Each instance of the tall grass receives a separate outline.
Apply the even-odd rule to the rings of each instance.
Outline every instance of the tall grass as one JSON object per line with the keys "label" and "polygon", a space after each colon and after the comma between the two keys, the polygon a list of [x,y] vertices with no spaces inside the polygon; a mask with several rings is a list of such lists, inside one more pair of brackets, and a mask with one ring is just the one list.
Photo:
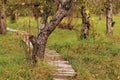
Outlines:
{"label": "tall grass", "polygon": [[[96,37],[95,41],[91,38],[90,38],[86,40],[77,40],[76,37],[75,33],[70,31],[56,29],[55,34],[53,33],[49,39],[48,46],[50,48],[57,50],[60,54],[64,56],[66,60],[68,60],[72,65],[75,70],[76,70],[77,74],[77,80],[119,80],[120,70],[119,71],[120,65],[120,61],[119,63],[120,55],[120,47],[118,43],[116,40],[110,37],[104,35],[100,35]],[[55,36],[56,33],[56,38]]]}
{"label": "tall grass", "polygon": [[26,52],[23,46],[23,44],[21,44],[21,38],[14,33],[9,32],[8,31],[6,35],[0,35],[0,80],[52,80],[51,75],[51,67],[45,62],[39,62],[39,64],[33,68],[29,63],[27,59],[28,56],[25,55],[29,53],[26,53]]}

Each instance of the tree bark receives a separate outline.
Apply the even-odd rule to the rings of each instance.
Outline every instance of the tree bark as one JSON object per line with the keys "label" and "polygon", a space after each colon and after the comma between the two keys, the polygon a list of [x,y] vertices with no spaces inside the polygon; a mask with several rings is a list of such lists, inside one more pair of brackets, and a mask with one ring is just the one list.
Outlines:
{"label": "tree bark", "polygon": [[113,30],[115,22],[113,21],[112,14],[112,0],[107,0],[107,5],[108,3],[106,10],[106,33],[109,34],[113,34]]}
{"label": "tree bark", "polygon": [[[70,0],[60,0],[60,3],[58,11],[57,11],[49,23],[47,23],[47,20],[48,16],[43,16],[45,17],[41,19],[43,19],[41,23],[41,26],[39,28],[39,32],[37,38],[31,36],[30,38],[30,42],[31,41],[33,45],[33,48],[34,60],[32,61],[37,62],[37,59],[43,60],[44,58],[46,44],[49,36],[55,29],[56,27],[61,21],[64,17],[68,15],[71,10],[72,6],[72,1]],[[49,15],[47,11],[45,14],[48,15]]]}
{"label": "tree bark", "polygon": [[99,20],[102,20],[103,15],[100,11],[99,18]]}
{"label": "tree bark", "polygon": [[11,16],[10,14],[11,23],[12,23],[16,22],[16,18],[15,11],[13,10],[11,10]]}
{"label": "tree bark", "polygon": [[0,20],[0,34],[5,34],[7,32],[6,27],[7,26],[6,23],[6,16],[5,11],[5,7],[3,6],[1,11]]}
{"label": "tree bark", "polygon": [[89,33],[90,25],[90,20],[89,22],[90,15],[86,13],[86,8],[87,7],[83,6],[81,8],[82,21],[81,36],[82,39],[86,39],[88,37]]}

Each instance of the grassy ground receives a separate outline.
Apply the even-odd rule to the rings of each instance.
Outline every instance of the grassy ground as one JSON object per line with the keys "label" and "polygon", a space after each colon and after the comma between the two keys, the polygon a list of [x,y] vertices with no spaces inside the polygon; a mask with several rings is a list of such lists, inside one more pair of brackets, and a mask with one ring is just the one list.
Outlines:
{"label": "grassy ground", "polygon": [[[99,21],[95,16],[94,26],[96,29],[97,34],[96,37],[93,38],[91,35],[90,38],[86,40],[78,40],[78,38],[77,38],[79,33],[73,32],[75,31],[70,31],[58,29],[56,29],[52,35],[51,35],[49,39],[48,46],[49,47],[56,50],[66,58],[72,65],[75,70],[76,70],[77,74],[77,80],[120,80],[120,44],[119,46],[120,40],[120,31],[119,33],[120,27],[120,19],[117,17],[120,15],[118,15],[114,17],[116,23],[114,31],[114,35],[113,36],[109,36],[105,35],[105,19],[101,21]],[[79,22],[78,25],[80,25]],[[80,23],[80,20],[79,21]],[[73,23],[74,25],[74,22]]]}
{"label": "grassy ground", "polygon": [[[120,27],[120,20],[118,16],[120,16],[120,15],[118,15],[114,17],[115,21],[116,21],[114,33],[114,36],[106,36],[105,33],[105,19],[104,19],[101,21],[100,22],[96,16],[94,19],[94,24],[93,24],[97,33],[96,37],[93,38],[92,36],[86,40],[82,40],[78,39],[80,32],[71,31],[59,29],[57,28],[49,38],[47,46],[48,47],[57,51],[67,59],[71,64],[76,71],[77,73],[76,80],[120,80],[120,44],[119,46],[120,40],[120,31],[119,33]],[[24,51],[20,41],[20,38],[15,36],[15,34],[9,33],[8,34],[4,36],[0,35],[0,65],[3,65],[1,66],[0,67],[0,79],[3,80],[7,80],[5,79],[12,80],[24,80],[28,79],[29,76],[35,76],[31,74],[30,75],[31,68],[28,67],[25,59],[26,59],[25,51]],[[28,18],[19,18],[19,20],[15,23],[12,24],[9,22],[8,26],[16,29],[28,31],[29,22]],[[49,71],[46,70],[50,70],[49,69],[47,65],[43,63],[43,67],[42,65],[39,69],[41,74],[42,70],[41,72],[41,67],[44,73],[45,70],[48,72],[46,72],[47,76],[45,74],[41,75],[44,76],[40,79],[45,80],[49,80]],[[31,25],[30,30],[31,33],[35,35],[37,32],[37,27],[36,23],[32,18],[30,25]],[[73,24],[73,25],[77,26],[74,28],[79,28],[80,30],[81,24],[81,20],[79,19],[74,19]],[[45,75],[46,77],[46,79],[42,79]]]}
{"label": "grassy ground", "polygon": [[[77,80],[119,80],[120,78],[120,50],[119,41],[115,41],[117,40],[113,37],[112,38],[101,35],[99,36],[94,40],[91,38],[87,40],[81,40],[79,42],[76,38],[75,32],[74,34],[70,34],[73,33],[70,31],[61,30],[60,32],[58,28],[55,32],[55,34],[52,34],[50,38],[48,43],[48,47],[49,47],[56,50],[60,53],[71,63],[73,67],[77,72]],[[54,38],[54,42],[53,40]]]}
{"label": "grassy ground", "polygon": [[0,35],[0,80],[52,80],[50,75],[50,71],[51,69],[45,62],[41,62],[33,68],[34,67],[30,66],[30,58],[27,56],[30,55],[26,53],[26,49],[28,49],[24,47],[26,46],[23,47],[24,43],[21,42],[21,38],[17,36],[16,35],[16,34],[9,32],[5,35]]}
{"label": "grassy ground", "polygon": [[[73,31],[62,30],[60,29],[56,29],[52,35],[51,35],[49,39],[48,46],[49,47],[56,50],[60,53],[71,63],[73,67],[77,72],[77,80],[120,80],[120,44],[119,46],[120,40],[120,31],[119,33],[120,27],[120,20],[118,17],[119,15],[115,16],[114,17],[114,18],[116,22],[114,32],[114,36],[109,36],[105,35],[105,19],[104,19],[101,21],[97,20],[99,19],[95,17],[94,23],[94,27],[95,27],[97,33],[96,37],[93,38],[92,35],[89,39],[85,40],[78,40],[77,36],[78,37],[79,37],[78,34],[81,34]],[[73,24],[75,24],[76,21],[74,20]],[[80,23],[76,24],[79,25],[80,25]],[[81,22],[80,20],[77,22]]]}

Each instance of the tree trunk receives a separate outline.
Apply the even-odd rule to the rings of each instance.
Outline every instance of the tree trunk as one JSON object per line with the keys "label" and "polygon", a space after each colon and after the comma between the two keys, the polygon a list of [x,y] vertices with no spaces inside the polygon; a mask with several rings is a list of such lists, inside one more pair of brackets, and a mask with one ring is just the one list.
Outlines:
{"label": "tree trunk", "polygon": [[101,12],[99,15],[99,20],[102,20],[103,14]]}
{"label": "tree trunk", "polygon": [[1,11],[0,20],[0,34],[5,34],[7,32],[6,27],[7,26],[6,23],[6,16],[5,11],[5,7],[3,6]]}
{"label": "tree trunk", "polygon": [[113,34],[113,29],[115,22],[113,21],[112,14],[112,0],[107,0],[107,5],[108,3],[106,10],[106,33],[109,34]]}
{"label": "tree trunk", "polygon": [[86,39],[88,36],[89,35],[90,23],[89,19],[90,17],[89,13],[86,12],[86,8],[87,7],[83,6],[81,8],[82,21],[82,26],[81,33],[81,37],[82,39]]}
{"label": "tree trunk", "polygon": [[32,42],[33,48],[32,57],[32,61],[33,65],[36,64],[37,60],[38,59],[43,60],[44,59],[45,47],[47,42],[48,36],[45,32],[41,32],[38,36],[37,40],[34,36],[30,36],[30,41]]}
{"label": "tree trunk", "polygon": [[16,22],[16,18],[15,11],[13,10],[11,10],[11,16],[10,14],[11,23],[12,23]]}
{"label": "tree trunk", "polygon": [[48,38],[50,34],[54,31],[56,27],[61,21],[64,17],[68,15],[71,10],[72,6],[72,1],[70,0],[61,0],[58,11],[56,13],[53,17],[49,23],[47,23],[47,18],[48,20],[49,11],[45,11],[45,13],[47,16],[44,16],[44,18],[42,18],[41,24],[39,28],[39,32],[37,38],[36,38],[32,36],[30,38],[31,43],[32,41],[33,47],[33,62],[35,62],[36,64],[37,60],[38,59],[43,60],[44,59],[45,49],[47,41]]}

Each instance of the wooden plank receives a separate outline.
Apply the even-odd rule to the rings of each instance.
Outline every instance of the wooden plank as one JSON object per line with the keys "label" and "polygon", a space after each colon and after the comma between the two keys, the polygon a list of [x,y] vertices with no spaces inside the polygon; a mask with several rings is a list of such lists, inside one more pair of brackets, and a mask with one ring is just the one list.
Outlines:
{"label": "wooden plank", "polygon": [[72,76],[73,78],[76,74],[76,72],[75,71],[69,63],[69,62],[64,59],[60,54],[53,50],[46,49],[46,56],[45,57],[47,58],[45,58],[48,63],[54,67],[55,67],[56,71],[53,72],[53,79],[56,80],[72,80]]}

